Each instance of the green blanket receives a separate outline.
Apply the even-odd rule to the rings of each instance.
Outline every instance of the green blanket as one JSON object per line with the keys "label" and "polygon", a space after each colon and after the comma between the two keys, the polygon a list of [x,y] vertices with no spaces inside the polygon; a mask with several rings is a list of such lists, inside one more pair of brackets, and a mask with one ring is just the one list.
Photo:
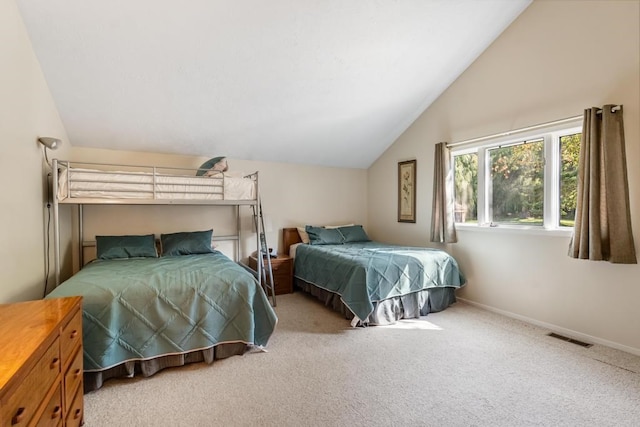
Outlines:
{"label": "green blanket", "polygon": [[183,353],[208,348],[222,343],[239,342],[262,346],[266,344],[278,320],[264,292],[250,273],[221,253],[215,252],[210,254],[154,258],[142,258],[95,261],[63,283],[46,297],[51,298],[79,295],[83,296],[83,338],[85,371],[101,371],[126,361],[148,359],[162,355]]}
{"label": "green blanket", "polygon": [[361,320],[366,320],[373,310],[372,303],[434,287],[449,287],[460,288],[465,282],[465,278],[459,268],[455,259],[442,250],[423,248],[398,246],[373,242],[362,242],[339,245],[301,245],[297,247],[294,267],[295,277],[324,289],[340,295],[345,305]]}

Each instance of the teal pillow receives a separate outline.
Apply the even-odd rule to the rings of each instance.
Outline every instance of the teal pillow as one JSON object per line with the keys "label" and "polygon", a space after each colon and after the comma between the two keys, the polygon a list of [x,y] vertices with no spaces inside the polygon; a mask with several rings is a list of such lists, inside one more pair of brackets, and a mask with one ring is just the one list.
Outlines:
{"label": "teal pillow", "polygon": [[226,158],[226,156],[219,156],[210,159],[201,165],[198,169],[196,173],[196,176],[201,176],[203,175],[213,168],[215,164]]}
{"label": "teal pillow", "polygon": [[102,260],[124,258],[147,257],[158,257],[155,244],[155,238],[153,234],[147,235],[133,235],[111,236],[96,236],[96,244],[97,258]]}
{"label": "teal pillow", "polygon": [[366,242],[370,240],[362,226],[363,225],[356,225],[352,226],[341,227],[337,229],[344,235],[344,243],[359,242]]}
{"label": "teal pillow", "polygon": [[337,244],[341,244],[344,242],[344,238],[341,232],[336,227],[336,229],[317,227],[306,225],[305,230],[309,236],[309,240],[311,245],[320,245]]}
{"label": "teal pillow", "polygon": [[212,233],[213,229],[205,231],[183,232],[165,234],[161,234],[161,240],[162,256],[173,256],[210,253],[214,252],[211,246]]}

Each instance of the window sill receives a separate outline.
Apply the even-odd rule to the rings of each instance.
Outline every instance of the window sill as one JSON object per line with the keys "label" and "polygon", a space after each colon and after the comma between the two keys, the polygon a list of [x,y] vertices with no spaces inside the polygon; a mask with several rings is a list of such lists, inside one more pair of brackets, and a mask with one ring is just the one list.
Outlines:
{"label": "window sill", "polygon": [[482,232],[504,234],[517,234],[562,237],[571,237],[573,230],[572,228],[552,229],[547,229],[537,226],[518,226],[500,225],[492,227],[487,225],[483,226],[467,224],[456,223],[455,227],[457,231],[465,231]]}

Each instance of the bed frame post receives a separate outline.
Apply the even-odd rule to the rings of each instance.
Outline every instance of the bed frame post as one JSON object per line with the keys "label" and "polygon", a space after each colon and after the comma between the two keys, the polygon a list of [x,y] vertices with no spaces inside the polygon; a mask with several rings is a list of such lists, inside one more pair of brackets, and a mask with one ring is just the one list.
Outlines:
{"label": "bed frame post", "polygon": [[256,248],[257,266],[256,270],[258,283],[262,286],[262,275],[261,277],[262,267],[260,253],[260,238],[259,221],[257,220],[258,210],[260,206],[260,196],[259,177],[260,176],[256,175],[255,180],[256,180],[255,187],[256,194],[255,195],[255,204],[252,208],[253,216],[254,231],[256,234]]}
{"label": "bed frame post", "polygon": [[236,205],[235,207],[236,211],[236,234],[237,238],[236,243],[235,258],[236,262],[240,262],[240,253],[241,235],[240,218],[241,220],[240,213],[240,205]]}
{"label": "bed frame post", "polygon": [[[57,287],[60,283],[60,241],[59,218],[59,208],[57,195],[59,182],[58,181],[58,163],[57,159],[52,159],[52,180],[53,192],[52,190],[53,205],[54,238],[54,258],[55,280],[55,286]],[[49,252],[45,255],[49,258]]]}
{"label": "bed frame post", "polygon": [[84,265],[84,256],[83,252],[84,248],[83,223],[83,205],[78,203],[78,233],[79,255],[78,257],[79,261],[79,269],[82,269]]}

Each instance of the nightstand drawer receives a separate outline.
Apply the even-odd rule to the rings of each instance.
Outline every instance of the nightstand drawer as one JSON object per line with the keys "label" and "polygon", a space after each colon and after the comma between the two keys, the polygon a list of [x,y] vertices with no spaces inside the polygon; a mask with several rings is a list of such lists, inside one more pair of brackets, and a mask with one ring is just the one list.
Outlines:
{"label": "nightstand drawer", "polygon": [[[294,292],[293,291],[292,271],[293,265],[292,258],[286,255],[277,255],[277,258],[271,258],[271,265],[275,288],[276,295]],[[257,258],[253,256],[249,258],[249,267],[255,270],[257,269]],[[265,257],[265,267],[267,262]],[[264,284],[264,277],[263,282]]]}
{"label": "nightstand drawer", "polygon": [[292,292],[292,278],[290,272],[285,268],[280,268],[277,270],[273,269],[273,279],[274,279],[276,295],[288,293]]}

